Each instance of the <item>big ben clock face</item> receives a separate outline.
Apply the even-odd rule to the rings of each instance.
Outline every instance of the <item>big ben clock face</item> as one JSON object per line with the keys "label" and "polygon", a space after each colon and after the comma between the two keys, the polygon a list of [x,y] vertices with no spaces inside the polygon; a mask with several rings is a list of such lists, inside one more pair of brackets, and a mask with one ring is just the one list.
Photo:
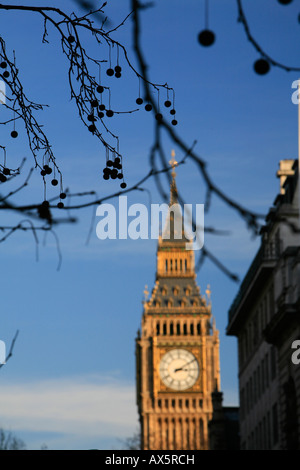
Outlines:
{"label": "big ben clock face", "polygon": [[161,359],[159,370],[160,377],[163,383],[168,387],[175,390],[185,390],[193,386],[197,381],[199,374],[199,364],[195,356],[190,351],[183,349],[172,349],[163,355]]}

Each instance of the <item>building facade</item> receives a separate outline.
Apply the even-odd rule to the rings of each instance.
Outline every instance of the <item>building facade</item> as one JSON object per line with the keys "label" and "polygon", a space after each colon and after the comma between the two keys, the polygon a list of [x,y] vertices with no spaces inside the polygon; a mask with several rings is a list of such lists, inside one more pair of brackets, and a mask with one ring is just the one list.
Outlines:
{"label": "building facade", "polygon": [[[209,288],[203,296],[196,282],[194,251],[184,234],[182,222],[178,225],[176,208],[177,202],[177,192],[173,162],[170,205],[165,229],[158,242],[156,280],[150,298],[145,298],[141,329],[136,339],[136,368],[137,402],[141,431],[141,444],[143,450],[209,450],[208,424],[212,417],[212,391],[220,389],[219,335],[212,320]],[[180,238],[177,231],[181,231]]]}
{"label": "building facade", "polygon": [[292,362],[293,342],[300,339],[300,242],[298,162],[293,160],[282,160],[277,175],[280,179],[280,191],[266,218],[266,222],[261,231],[261,245],[242,283],[238,294],[229,311],[227,334],[236,336],[238,340],[240,412],[240,441],[242,450],[255,449],[273,450],[282,449],[300,449],[300,364]]}

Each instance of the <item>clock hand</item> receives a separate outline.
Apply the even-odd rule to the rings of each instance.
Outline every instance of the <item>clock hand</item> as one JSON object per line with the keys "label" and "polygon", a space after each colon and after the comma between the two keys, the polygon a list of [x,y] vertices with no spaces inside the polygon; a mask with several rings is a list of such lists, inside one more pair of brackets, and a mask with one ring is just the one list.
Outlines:
{"label": "clock hand", "polygon": [[189,362],[184,364],[184,365],[179,368],[177,368],[173,371],[176,372],[182,370],[186,371],[189,369],[183,369],[184,367],[190,364],[196,360],[196,358],[192,359],[194,360],[189,361]]}

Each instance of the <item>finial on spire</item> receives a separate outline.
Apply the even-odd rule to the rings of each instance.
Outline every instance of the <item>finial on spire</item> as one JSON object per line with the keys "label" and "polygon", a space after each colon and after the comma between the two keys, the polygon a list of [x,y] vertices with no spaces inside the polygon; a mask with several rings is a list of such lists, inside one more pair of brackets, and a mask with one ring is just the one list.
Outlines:
{"label": "finial on spire", "polygon": [[175,159],[175,152],[176,151],[172,150],[171,155],[172,158],[171,159],[169,162],[169,163],[172,168],[171,177],[172,175],[171,188],[170,186],[171,191],[170,198],[170,206],[177,203],[177,190],[175,178],[176,176],[175,168],[178,164],[178,163]]}
{"label": "finial on spire", "polygon": [[145,285],[145,289],[143,293],[144,293],[144,302],[147,302],[149,294],[148,287],[149,286]]}
{"label": "finial on spire", "polygon": [[208,283],[206,291],[204,292],[206,292],[209,303],[211,303],[211,291],[210,286]]}
{"label": "finial on spire", "polygon": [[172,168],[172,172],[171,174],[173,178],[176,176],[175,168],[178,164],[178,163],[175,159],[175,150],[172,150],[171,153],[171,157],[172,157],[170,161],[169,160],[169,164],[170,164]]}

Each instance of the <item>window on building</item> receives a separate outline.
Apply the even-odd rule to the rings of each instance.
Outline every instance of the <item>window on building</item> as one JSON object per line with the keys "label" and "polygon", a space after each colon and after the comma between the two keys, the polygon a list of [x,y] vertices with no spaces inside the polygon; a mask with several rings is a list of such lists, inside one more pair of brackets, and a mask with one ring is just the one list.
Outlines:
{"label": "window on building", "polygon": [[270,359],[271,365],[270,363],[271,375],[271,380],[273,381],[276,377],[276,350],[274,346],[271,347],[270,357],[271,355]]}
{"label": "window on building", "polygon": [[261,364],[260,370],[261,372],[261,392],[263,393],[265,390],[265,374],[264,359],[262,359]]}
{"label": "window on building", "polygon": [[280,257],[281,249],[281,247],[280,232],[278,229],[275,236],[275,254],[276,258],[278,258]]}
{"label": "window on building", "polygon": [[267,388],[269,385],[269,357],[268,353],[266,353],[265,360],[265,382]]}
{"label": "window on building", "polygon": [[261,393],[261,386],[260,371],[260,366],[258,366],[257,371],[257,388],[258,398],[260,397]]}
{"label": "window on building", "polygon": [[271,434],[270,417],[270,413],[268,410],[267,415],[267,450],[270,450],[271,448],[271,438],[270,440]]}
{"label": "window on building", "polygon": [[255,404],[257,400],[257,378],[256,369],[253,374],[253,403]]}
{"label": "window on building", "polygon": [[243,421],[245,414],[245,394],[244,389],[242,389],[240,395],[240,412],[241,418]]}
{"label": "window on building", "polygon": [[253,345],[255,346],[257,344],[258,340],[258,314],[257,311],[253,320]]}
{"label": "window on building", "polygon": [[276,445],[278,441],[279,436],[278,433],[278,419],[277,404],[275,403],[272,408],[272,418],[273,436],[273,445]]}
{"label": "window on building", "polygon": [[270,319],[274,316],[275,312],[275,307],[274,290],[274,284],[272,284],[270,288],[268,294],[269,302],[269,317]]}

